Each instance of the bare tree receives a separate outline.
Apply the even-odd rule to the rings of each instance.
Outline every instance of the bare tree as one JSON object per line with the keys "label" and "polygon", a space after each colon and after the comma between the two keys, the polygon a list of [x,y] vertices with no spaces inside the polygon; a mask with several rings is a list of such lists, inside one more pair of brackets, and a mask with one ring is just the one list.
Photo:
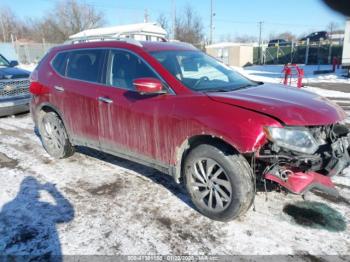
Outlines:
{"label": "bare tree", "polygon": [[181,16],[180,16],[176,18],[175,27],[175,39],[185,42],[191,43],[197,46],[202,46],[204,40],[203,25],[202,20],[195,12],[191,6],[186,6],[183,11]]}
{"label": "bare tree", "polygon": [[339,28],[339,24],[338,24],[334,22],[330,22],[327,27],[327,31],[332,32],[337,31]]}
{"label": "bare tree", "polygon": [[236,36],[234,39],[235,42],[244,43],[251,43],[258,42],[258,40],[256,36],[248,35],[239,35],[241,36]]}
{"label": "bare tree", "polygon": [[157,19],[157,23],[164,29],[168,32],[169,35],[170,32],[170,28],[169,23],[167,18],[164,14],[160,14]]}
{"label": "bare tree", "polygon": [[[192,7],[188,5],[184,8],[183,12],[177,12],[182,14],[177,16],[175,20],[175,39],[185,42],[191,43],[197,46],[201,46],[204,42],[204,37],[202,19],[197,15]],[[160,14],[157,19],[158,24],[168,32],[168,34],[173,34],[172,30],[172,26],[170,26],[168,18],[164,14]]]}
{"label": "bare tree", "polygon": [[21,37],[23,37],[24,33],[26,30],[24,23],[18,19],[18,18],[9,7],[1,7],[0,10],[0,39],[4,42],[10,42],[11,40],[11,35]]}
{"label": "bare tree", "polygon": [[277,38],[280,39],[284,39],[288,41],[294,41],[298,38],[292,33],[287,31],[288,32],[283,32],[279,34],[278,34]]}
{"label": "bare tree", "polygon": [[43,19],[33,23],[32,28],[34,37],[39,39],[45,38],[49,42],[62,42],[66,40],[71,35],[87,29],[89,29],[103,26],[104,22],[102,13],[98,12],[91,6],[87,4],[78,2],[77,0],[65,0],[57,2],[53,12],[52,12]]}
{"label": "bare tree", "polygon": [[219,41],[222,42],[233,42],[234,40],[234,38],[231,33],[226,33],[228,34],[224,34],[220,35]]}
{"label": "bare tree", "polygon": [[287,32],[277,33],[279,34],[271,33],[269,37],[270,37],[270,41],[272,39],[283,39],[289,41],[295,41],[297,39],[296,35],[293,34],[293,33],[286,31]]}

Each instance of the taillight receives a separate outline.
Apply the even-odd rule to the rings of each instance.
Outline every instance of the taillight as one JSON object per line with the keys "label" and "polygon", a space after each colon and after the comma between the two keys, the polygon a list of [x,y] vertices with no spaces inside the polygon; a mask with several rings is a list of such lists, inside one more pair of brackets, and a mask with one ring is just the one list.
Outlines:
{"label": "taillight", "polygon": [[36,68],[31,74],[29,79],[30,81],[29,92],[34,95],[41,95],[49,93],[49,92],[48,88],[43,85],[39,83],[38,75],[38,71]]}

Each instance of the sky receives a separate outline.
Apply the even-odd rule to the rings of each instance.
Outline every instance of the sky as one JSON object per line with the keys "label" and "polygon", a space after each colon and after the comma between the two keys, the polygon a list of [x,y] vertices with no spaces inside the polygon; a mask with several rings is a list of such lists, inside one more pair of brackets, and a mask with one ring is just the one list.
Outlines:
{"label": "sky", "polygon": [[[271,34],[277,34],[283,32],[289,31],[298,36],[304,35],[311,32],[326,29],[330,22],[334,22],[338,24],[340,29],[344,28],[345,22],[345,18],[341,15],[331,10],[327,7],[319,0],[292,0],[288,1],[266,0],[213,0],[213,8],[215,13],[214,22],[214,39],[216,42],[222,40],[228,35],[234,37],[247,35],[258,36],[259,32],[258,22],[263,21],[262,33],[263,39],[268,39]],[[171,18],[173,2],[175,2],[176,10],[177,14],[181,14],[181,12],[186,5],[190,5],[203,20],[205,34],[209,36],[210,12],[210,0],[108,0],[79,0],[94,7],[105,14],[106,25],[111,26],[132,23],[143,22],[144,18],[145,9],[147,9],[150,21],[156,21],[160,14],[164,14],[168,19],[171,24]],[[24,20],[28,18],[39,18],[45,15],[54,8],[56,0],[0,0],[0,6],[6,6],[11,8],[17,16]]]}

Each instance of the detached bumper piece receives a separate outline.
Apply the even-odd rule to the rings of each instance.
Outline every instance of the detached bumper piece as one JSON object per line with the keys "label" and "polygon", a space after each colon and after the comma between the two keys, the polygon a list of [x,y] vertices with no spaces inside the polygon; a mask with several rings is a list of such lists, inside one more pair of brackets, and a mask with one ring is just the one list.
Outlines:
{"label": "detached bumper piece", "polygon": [[[279,184],[291,192],[297,194],[303,194],[313,188],[331,195],[335,196],[339,195],[334,185],[331,180],[331,177],[340,174],[344,169],[350,165],[349,147],[350,145],[350,132],[349,134],[336,138],[333,142],[323,146],[325,149],[320,148],[320,150],[313,155],[296,155],[291,152],[280,151],[275,155],[271,154],[274,150],[269,150],[270,155],[260,155],[256,157],[264,162],[267,167],[263,173],[263,178],[270,180]],[[274,146],[270,144],[270,148]]]}
{"label": "detached bumper piece", "polygon": [[322,175],[318,173],[312,171],[310,172],[298,172],[294,173],[294,172],[289,173],[288,178],[284,180],[274,175],[269,173],[265,175],[266,179],[273,181],[279,184],[284,187],[291,192],[295,194],[303,194],[308,191],[312,189],[316,189],[324,192],[333,196],[337,197],[339,194],[330,178],[330,177]]}

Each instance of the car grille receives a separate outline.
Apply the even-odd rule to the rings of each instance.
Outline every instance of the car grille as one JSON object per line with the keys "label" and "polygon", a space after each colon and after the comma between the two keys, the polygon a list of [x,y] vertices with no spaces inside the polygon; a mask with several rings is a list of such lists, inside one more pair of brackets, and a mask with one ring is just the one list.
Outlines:
{"label": "car grille", "polygon": [[30,85],[29,79],[10,79],[12,80],[8,80],[0,81],[0,98],[27,95],[29,94],[29,83]]}

